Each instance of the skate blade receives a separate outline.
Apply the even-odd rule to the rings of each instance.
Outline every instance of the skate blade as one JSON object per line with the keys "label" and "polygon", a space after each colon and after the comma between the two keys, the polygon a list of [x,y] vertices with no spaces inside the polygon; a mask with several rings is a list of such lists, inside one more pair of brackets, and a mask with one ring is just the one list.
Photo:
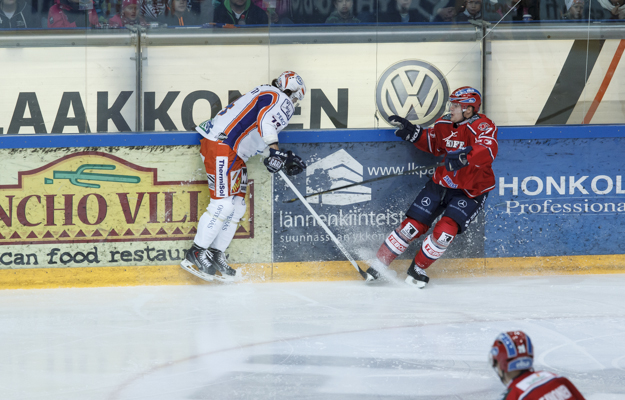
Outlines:
{"label": "skate blade", "polygon": [[219,273],[222,275],[215,275],[214,278],[223,282],[230,283],[235,282],[241,279],[241,274],[237,271],[235,269],[236,273],[234,276],[233,276],[225,274],[221,274],[220,270]]}
{"label": "skate blade", "polygon": [[426,282],[416,280],[410,276],[408,276],[405,280],[405,281],[408,285],[422,289],[426,286]]}
{"label": "skate blade", "polygon": [[204,273],[198,270],[193,267],[193,264],[186,260],[183,260],[180,265],[182,269],[203,280],[208,282],[212,282],[216,280],[219,280],[217,276]]}

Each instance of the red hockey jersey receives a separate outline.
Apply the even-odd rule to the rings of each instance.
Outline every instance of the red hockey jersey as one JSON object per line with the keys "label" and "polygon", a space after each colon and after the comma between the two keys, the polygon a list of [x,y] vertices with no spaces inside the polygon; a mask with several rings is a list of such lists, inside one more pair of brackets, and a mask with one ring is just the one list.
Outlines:
{"label": "red hockey jersey", "polygon": [[546,371],[541,371],[535,372],[530,370],[522,374],[509,383],[506,390],[500,400],[585,400],[581,393],[577,389],[568,379]]}
{"label": "red hockey jersey", "polygon": [[492,121],[484,115],[477,114],[472,117],[458,124],[451,122],[449,115],[445,115],[437,120],[433,126],[425,130],[415,145],[419,149],[437,156],[443,156],[450,152],[470,145],[472,149],[467,158],[470,165],[459,170],[450,172],[443,166],[437,168],[433,177],[434,182],[445,187],[456,189],[462,189],[469,197],[474,198],[495,188],[495,176],[491,166],[498,153],[497,133],[498,129]]}

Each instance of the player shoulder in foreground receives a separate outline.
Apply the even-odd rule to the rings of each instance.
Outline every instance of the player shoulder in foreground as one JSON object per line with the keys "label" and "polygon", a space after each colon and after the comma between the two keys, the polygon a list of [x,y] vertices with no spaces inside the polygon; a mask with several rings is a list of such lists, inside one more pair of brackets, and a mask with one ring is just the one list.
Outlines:
{"label": "player shoulder in foreground", "polygon": [[500,399],[509,400],[585,400],[583,396],[575,386],[566,378],[547,371],[534,371],[533,364],[534,348],[529,336],[521,331],[511,331],[499,334],[491,348],[490,355],[491,365],[506,388]]}
{"label": "player shoulder in foreground", "polygon": [[476,114],[467,121],[467,127],[475,136],[475,143],[485,145],[487,146],[498,145],[497,140],[498,128],[494,122],[484,114]]}

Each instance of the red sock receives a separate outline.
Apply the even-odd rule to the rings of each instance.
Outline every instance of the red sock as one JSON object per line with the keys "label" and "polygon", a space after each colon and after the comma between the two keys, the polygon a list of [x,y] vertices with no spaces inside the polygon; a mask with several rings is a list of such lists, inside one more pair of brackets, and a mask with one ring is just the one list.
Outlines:
{"label": "red sock", "polygon": [[418,253],[416,255],[414,259],[415,265],[416,265],[422,269],[426,269],[434,263],[437,259],[431,259],[427,257],[424,253],[422,249],[420,249]]}
{"label": "red sock", "polygon": [[389,266],[393,260],[403,253],[408,247],[411,242],[428,230],[428,227],[420,222],[408,217],[403,221],[401,225],[388,236],[379,249],[376,256],[384,265]]}
{"label": "red sock", "polygon": [[417,266],[423,269],[425,269],[432,265],[437,259],[441,257],[451,242],[457,234],[458,230],[458,226],[456,222],[445,215],[435,226],[432,234],[425,239],[420,250],[416,255],[414,261]]}

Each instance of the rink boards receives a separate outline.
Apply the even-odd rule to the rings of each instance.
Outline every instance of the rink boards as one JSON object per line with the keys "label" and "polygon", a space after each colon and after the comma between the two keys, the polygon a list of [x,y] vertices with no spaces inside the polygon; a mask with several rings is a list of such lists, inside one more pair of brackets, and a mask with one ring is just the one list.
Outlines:
{"label": "rink boards", "polygon": [[[208,189],[197,146],[199,138],[194,133],[149,134],[153,146],[143,146],[146,135],[103,135],[2,137],[3,171],[0,177],[0,284],[1,288],[178,284],[200,283],[177,266],[192,241],[198,220],[208,203]],[[625,272],[624,245],[619,239],[625,230],[619,220],[625,209],[622,162],[611,156],[623,150],[622,126],[579,127],[501,128],[499,135],[500,152],[494,166],[498,186],[490,193],[483,213],[428,272],[433,277],[504,275],[619,273]],[[361,279],[356,270],[300,202],[283,202],[296,196],[279,177],[270,175],[257,157],[249,161],[248,211],[228,252],[231,261],[250,281],[330,280]],[[389,130],[292,131],[281,134],[282,147],[297,152],[309,166],[306,172],[291,179],[301,193],[310,194],[434,164],[437,160],[396,139]],[[428,171],[392,177],[309,198],[311,206],[364,269],[388,233],[403,219],[403,214],[428,178]],[[392,267],[402,274],[422,240],[417,240]]]}
{"label": "rink boards", "polygon": [[[460,42],[446,37],[442,41],[412,40],[400,32],[393,35],[397,42],[371,38],[356,43],[353,35],[338,36],[330,43],[271,44],[265,32],[258,37],[262,41],[240,45],[221,45],[208,36],[205,44],[193,45],[184,40],[184,31],[180,30],[177,42],[150,45],[141,67],[139,83],[142,90],[138,95],[136,51],[129,38],[110,46],[67,45],[63,48],[24,44],[0,48],[0,65],[13,74],[0,77],[0,134],[61,133],[151,131],[185,131],[214,115],[234,98],[260,83],[266,83],[286,69],[297,71],[303,78],[309,91],[289,124],[304,129],[365,129],[390,127],[385,121],[390,114],[410,115],[412,122],[427,126],[443,113],[446,97],[456,88],[469,85],[484,93],[483,111],[500,125],[523,125],[610,124],[623,122],[624,64],[620,62],[625,40],[560,40],[511,40],[503,37],[489,41],[485,55],[474,31],[469,30]],[[40,60],[47,60],[43,69]]]}

